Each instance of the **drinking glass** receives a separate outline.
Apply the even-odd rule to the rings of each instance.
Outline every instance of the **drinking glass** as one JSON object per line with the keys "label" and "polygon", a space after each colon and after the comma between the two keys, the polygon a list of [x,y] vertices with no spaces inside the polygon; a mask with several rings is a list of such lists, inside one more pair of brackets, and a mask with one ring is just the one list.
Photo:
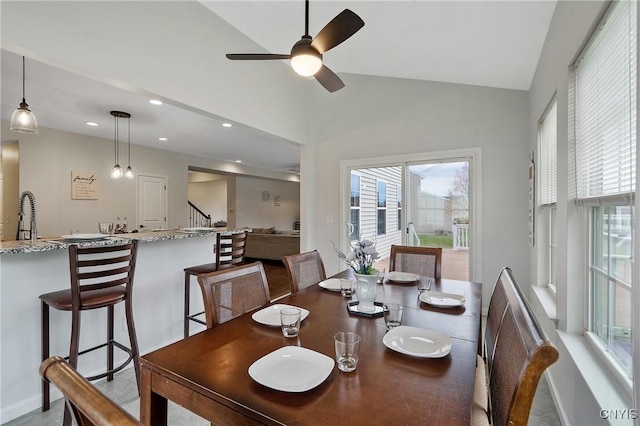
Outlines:
{"label": "drinking glass", "polygon": [[340,281],[341,293],[343,297],[347,297],[348,298],[352,297],[353,289],[355,282],[354,280],[346,278],[341,278]]}
{"label": "drinking glass", "polygon": [[280,312],[281,326],[282,332],[285,337],[290,338],[297,337],[299,332],[301,317],[301,310],[298,308],[283,308]]}
{"label": "drinking glass", "polygon": [[403,306],[399,304],[395,303],[388,303],[384,305],[383,313],[386,327],[388,331],[395,327],[400,326],[402,322],[403,312]]}
{"label": "drinking glass", "polygon": [[351,372],[355,370],[357,366],[359,358],[359,349],[361,338],[358,334],[351,332],[338,332],[334,337],[337,364],[339,369],[344,372]]}
{"label": "drinking glass", "polygon": [[113,223],[109,222],[99,222],[99,230],[101,234],[107,234],[111,235],[113,232]]}
{"label": "drinking glass", "polygon": [[432,284],[433,278],[429,277],[420,277],[417,282],[417,287],[419,294],[423,294],[422,293],[430,290]]}

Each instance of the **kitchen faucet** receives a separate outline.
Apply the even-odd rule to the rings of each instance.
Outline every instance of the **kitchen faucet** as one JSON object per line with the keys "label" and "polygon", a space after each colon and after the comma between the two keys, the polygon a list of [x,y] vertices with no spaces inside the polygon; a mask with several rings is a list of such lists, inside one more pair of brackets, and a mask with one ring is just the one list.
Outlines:
{"label": "kitchen faucet", "polygon": [[31,242],[35,242],[37,239],[36,219],[35,206],[35,199],[33,195],[30,191],[24,191],[20,196],[19,208],[18,213],[18,219],[17,240],[24,240],[24,234],[27,230],[24,229],[24,202],[25,198],[29,199],[31,209],[30,224],[30,230],[29,228]]}

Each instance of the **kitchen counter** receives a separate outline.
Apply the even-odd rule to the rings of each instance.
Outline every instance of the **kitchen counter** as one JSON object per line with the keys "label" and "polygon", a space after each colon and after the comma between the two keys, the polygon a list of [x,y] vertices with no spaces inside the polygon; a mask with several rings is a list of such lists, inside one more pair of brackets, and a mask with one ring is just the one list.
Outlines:
{"label": "kitchen counter", "polygon": [[7,254],[30,253],[66,249],[72,244],[78,244],[82,247],[97,247],[123,244],[132,239],[142,242],[148,242],[172,240],[190,238],[198,238],[209,237],[218,232],[229,234],[242,231],[228,231],[224,228],[212,229],[212,232],[188,232],[180,229],[155,232],[149,232],[118,234],[107,237],[103,240],[77,242],[67,241],[59,237],[45,238],[39,238],[35,243],[28,240],[24,240],[4,241],[0,242],[0,255]]}
{"label": "kitchen counter", "polygon": [[[39,375],[41,335],[39,294],[70,288],[68,246],[72,243],[56,238],[43,238],[33,243],[29,241],[7,241],[0,244],[0,361],[0,404],[0,424],[40,407],[41,379]],[[140,239],[133,287],[133,311],[141,355],[183,338],[184,268],[214,262],[213,250],[218,232],[233,233],[219,228],[211,232],[194,233],[178,230],[111,235],[104,240],[78,243],[82,246],[109,245],[121,244],[129,239]],[[106,333],[106,310],[83,311],[80,341],[81,350],[103,343]],[[70,313],[52,310],[50,319],[51,335],[51,355],[67,356],[69,348]],[[102,350],[81,356],[79,365],[81,374],[92,375],[105,369],[105,354]],[[122,303],[115,306],[115,339],[128,344]],[[194,278],[191,287],[192,313],[203,309],[199,286]],[[125,353],[115,350],[116,363],[124,359]],[[52,388],[52,401],[62,395]],[[204,326],[198,329],[193,325],[192,331],[204,330]]]}

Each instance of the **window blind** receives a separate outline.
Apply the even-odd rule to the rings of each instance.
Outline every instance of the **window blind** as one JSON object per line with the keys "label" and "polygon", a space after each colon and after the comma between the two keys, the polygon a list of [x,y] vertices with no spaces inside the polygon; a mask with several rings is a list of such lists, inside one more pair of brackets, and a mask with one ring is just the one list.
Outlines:
{"label": "window blind", "polygon": [[539,154],[540,159],[539,176],[539,204],[544,206],[557,203],[557,101],[554,99],[542,118],[538,126]]}
{"label": "window blind", "polygon": [[576,194],[579,199],[597,198],[631,193],[635,190],[636,90],[636,1],[614,1],[610,7],[606,16],[575,63],[574,127],[576,166]]}

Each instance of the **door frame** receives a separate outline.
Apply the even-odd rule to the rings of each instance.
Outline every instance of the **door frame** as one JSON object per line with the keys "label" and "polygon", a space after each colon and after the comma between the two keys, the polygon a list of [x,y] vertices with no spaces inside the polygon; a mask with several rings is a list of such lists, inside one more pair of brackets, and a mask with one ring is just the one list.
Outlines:
{"label": "door frame", "polygon": [[[409,203],[405,169],[408,164],[424,163],[464,158],[468,159],[470,163],[470,196],[470,208],[472,213],[470,219],[470,242],[469,277],[470,281],[482,282],[482,249],[483,245],[482,230],[482,147],[406,154],[340,161],[340,229],[347,229],[350,218],[350,205],[349,201],[350,187],[350,169],[396,166],[402,166],[402,181],[405,209],[408,209]],[[343,232],[340,236],[340,247],[348,247],[349,243],[347,233]],[[402,219],[405,230],[408,224],[406,213]],[[402,233],[404,239],[406,233]]]}

